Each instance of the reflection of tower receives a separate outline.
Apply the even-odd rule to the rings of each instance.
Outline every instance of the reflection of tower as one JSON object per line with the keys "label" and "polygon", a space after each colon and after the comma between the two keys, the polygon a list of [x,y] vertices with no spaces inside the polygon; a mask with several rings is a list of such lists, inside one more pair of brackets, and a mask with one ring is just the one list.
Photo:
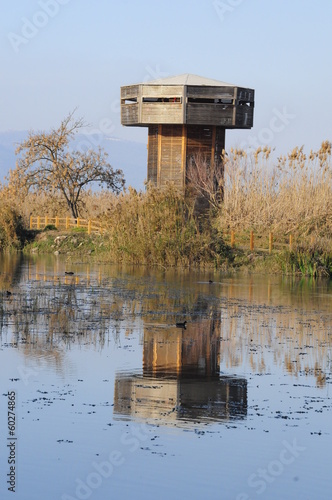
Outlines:
{"label": "reflection of tower", "polygon": [[213,376],[219,374],[220,355],[220,320],[202,320],[199,324],[189,325],[186,330],[182,329],[172,329],[166,333],[162,330],[152,331],[145,331],[144,336],[143,367],[143,374],[155,376],[188,376],[192,375],[196,377],[209,376]]}
{"label": "reflection of tower", "polygon": [[114,406],[114,413],[118,415],[167,421],[204,419],[209,420],[224,420],[245,418],[247,413],[247,383],[245,379],[239,379],[235,377],[219,377],[220,326],[220,320],[202,320],[200,324],[191,324],[184,330],[173,328],[167,330],[157,329],[145,331],[144,336],[143,365],[143,375],[123,374],[117,376],[115,383]]}
{"label": "reflection of tower", "polygon": [[253,127],[254,90],[189,74],[177,76],[121,87],[121,123],[126,126],[148,126],[148,172],[147,179],[159,187],[163,187],[171,180],[180,190],[185,187],[187,167],[192,157],[198,154],[205,157],[208,165],[222,168],[221,161],[222,151],[225,147],[225,128],[242,128],[247,129]]}

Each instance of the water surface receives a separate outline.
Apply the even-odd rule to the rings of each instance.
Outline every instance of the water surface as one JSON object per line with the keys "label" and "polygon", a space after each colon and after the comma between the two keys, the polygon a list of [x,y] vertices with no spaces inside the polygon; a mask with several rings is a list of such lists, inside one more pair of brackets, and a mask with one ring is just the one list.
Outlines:
{"label": "water surface", "polygon": [[[0,498],[33,499],[195,499],[330,498],[332,483],[330,468],[332,443],[331,434],[331,381],[332,287],[330,282],[278,277],[251,276],[235,277],[189,271],[164,271],[101,265],[73,264],[60,257],[38,257],[26,259],[18,255],[1,257],[0,294],[0,350],[1,400]],[[15,394],[15,452],[16,494],[7,491],[6,475],[9,471],[8,391]],[[176,323],[185,321],[186,328],[175,327]]]}

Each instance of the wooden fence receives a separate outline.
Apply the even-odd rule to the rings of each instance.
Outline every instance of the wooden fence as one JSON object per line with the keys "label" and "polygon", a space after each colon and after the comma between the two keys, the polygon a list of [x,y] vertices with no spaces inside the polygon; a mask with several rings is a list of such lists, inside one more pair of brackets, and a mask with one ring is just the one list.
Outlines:
{"label": "wooden fence", "polygon": [[[294,247],[294,237],[292,234],[286,235],[282,240],[275,241],[273,232],[269,232],[268,237],[268,243],[266,239],[265,244],[263,244],[261,240],[258,246],[255,243],[255,235],[252,230],[246,240],[243,234],[241,234],[239,243],[236,241],[235,231],[232,230],[226,239],[228,239],[231,247],[233,248],[236,246],[249,248],[248,247],[249,244],[250,251],[254,251],[255,247],[260,250],[268,250],[269,254],[271,254],[273,250],[281,247],[284,248],[288,247],[291,252]],[[310,243],[314,244],[315,240],[314,236],[310,236]],[[259,239],[262,240],[262,238]]]}
{"label": "wooden fence", "polygon": [[90,234],[93,232],[102,233],[103,229],[100,222],[81,218],[60,217],[40,216],[30,216],[30,229],[35,229],[39,230],[43,229],[48,225],[54,225],[58,229],[82,228],[86,229],[88,234]]}
{"label": "wooden fence", "polygon": [[[58,229],[82,228],[86,229],[89,235],[93,232],[100,233],[104,231],[99,221],[89,220],[81,218],[60,217],[40,216],[30,216],[30,229],[35,229],[39,230],[43,229],[48,225],[53,225]],[[235,231],[232,230],[228,235],[224,235],[226,240],[233,249],[237,246],[241,248],[250,248],[250,251],[254,251],[255,247],[260,250],[267,250],[271,254],[274,248],[288,247],[291,252],[294,246],[294,238],[292,234],[286,235],[282,242],[280,241],[275,242],[273,233],[271,231],[268,236],[268,242],[255,244],[255,235],[252,230],[247,238],[242,233],[238,235],[240,241],[237,241]],[[312,245],[315,240],[312,235],[310,241]]]}

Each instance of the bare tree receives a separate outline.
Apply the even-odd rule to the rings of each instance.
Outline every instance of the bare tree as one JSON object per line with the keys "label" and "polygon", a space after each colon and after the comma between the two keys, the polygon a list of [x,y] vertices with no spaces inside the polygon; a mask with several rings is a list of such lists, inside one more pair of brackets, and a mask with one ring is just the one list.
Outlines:
{"label": "bare tree", "polygon": [[42,132],[38,133],[30,132],[28,138],[19,145],[15,153],[19,155],[16,167],[10,174],[10,184],[21,191],[32,191],[45,192],[51,195],[61,193],[74,218],[78,217],[82,193],[88,184],[95,182],[100,186],[105,186],[118,194],[125,183],[122,170],[114,170],[107,161],[108,155],[100,147],[98,151],[89,150],[84,152],[69,148],[69,143],[80,129],[86,126],[82,118],[74,119],[74,111],[62,121],[60,127],[56,129],[52,129],[50,133]]}
{"label": "bare tree", "polygon": [[187,176],[188,186],[192,189],[196,196],[208,202],[210,206],[217,208],[219,207],[223,196],[223,185],[224,179],[222,162],[211,164],[210,160],[205,156],[201,154],[196,154],[191,158],[187,167]]}

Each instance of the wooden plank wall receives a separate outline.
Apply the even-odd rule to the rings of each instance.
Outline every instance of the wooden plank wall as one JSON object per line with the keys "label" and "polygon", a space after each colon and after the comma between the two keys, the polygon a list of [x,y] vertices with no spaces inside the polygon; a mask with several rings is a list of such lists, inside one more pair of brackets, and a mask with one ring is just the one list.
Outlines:
{"label": "wooden plank wall", "polygon": [[158,155],[158,126],[150,126],[148,133],[148,162],[147,180],[152,182],[153,184],[157,185],[157,177]]}
{"label": "wooden plank wall", "polygon": [[237,90],[237,101],[244,101],[249,102],[253,104],[254,102],[254,97],[255,93],[253,89],[242,88],[238,87]]}
{"label": "wooden plank wall", "polygon": [[236,124],[233,121],[233,105],[227,105],[223,106],[219,104],[203,103],[187,103],[187,125],[216,125],[231,126]]}
{"label": "wooden plank wall", "polygon": [[187,97],[190,98],[207,98],[230,99],[234,99],[234,91],[235,87],[221,87],[199,86],[187,86]]}
{"label": "wooden plank wall", "polygon": [[134,103],[132,104],[121,104],[121,121],[122,125],[137,125],[138,123],[138,115],[139,107],[138,103]]}
{"label": "wooden plank wall", "polygon": [[246,105],[242,106],[237,106],[236,109],[235,127],[251,128],[253,125],[253,112],[254,108]]}
{"label": "wooden plank wall", "polygon": [[161,102],[151,103],[146,103],[142,102],[142,123],[149,124],[182,124],[183,117],[182,103],[170,102],[165,103]]}
{"label": "wooden plank wall", "polygon": [[141,86],[142,98],[153,97],[157,98],[168,97],[181,97],[182,95],[183,85],[150,85],[146,84]]}
{"label": "wooden plank wall", "polygon": [[163,125],[161,135],[160,154],[158,178],[158,185],[161,187],[165,187],[168,182],[172,182],[178,189],[183,189],[182,158],[182,126]]}
{"label": "wooden plank wall", "polygon": [[215,140],[214,157],[214,163],[217,164],[222,162],[221,156],[222,152],[225,148],[225,128],[221,127],[216,127],[216,136]]}
{"label": "wooden plank wall", "polygon": [[187,162],[191,158],[197,154],[210,158],[212,149],[213,127],[189,126],[187,128]]}
{"label": "wooden plank wall", "polygon": [[131,85],[127,86],[121,87],[121,99],[126,99],[133,98],[138,96],[139,89],[139,85]]}
{"label": "wooden plank wall", "polygon": [[184,126],[170,125],[160,125],[158,126],[150,126],[148,136],[148,181],[152,182],[159,187],[165,187],[168,182],[174,183],[179,189],[183,189],[185,184],[186,168],[191,158],[198,154],[215,164],[221,164],[221,155],[225,145],[225,129],[221,127]]}

